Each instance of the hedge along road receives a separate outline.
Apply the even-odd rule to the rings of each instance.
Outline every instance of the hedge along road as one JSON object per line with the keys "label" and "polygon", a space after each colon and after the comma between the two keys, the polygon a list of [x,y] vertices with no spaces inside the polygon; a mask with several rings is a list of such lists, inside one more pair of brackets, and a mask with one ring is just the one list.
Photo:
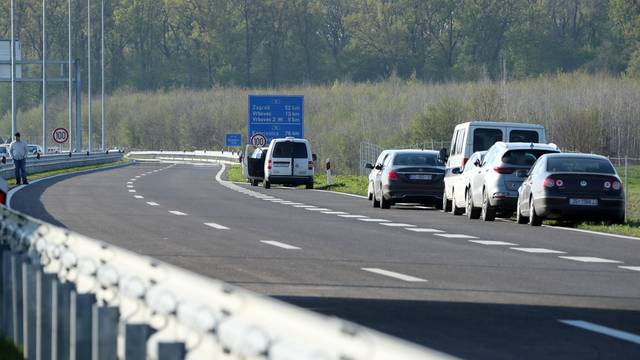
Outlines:
{"label": "hedge along road", "polygon": [[401,207],[388,210],[372,209],[367,199],[325,192],[276,188],[269,190],[220,181],[220,167],[164,164],[138,164],[122,168],[43,181],[14,194],[13,207],[79,232],[143,254],[153,256],[197,272],[327,314],[336,315],[459,357],[487,359],[520,358],[631,359],[640,357],[639,327],[640,321],[640,241],[544,228],[535,229],[504,222],[489,223],[471,222],[424,208]]}

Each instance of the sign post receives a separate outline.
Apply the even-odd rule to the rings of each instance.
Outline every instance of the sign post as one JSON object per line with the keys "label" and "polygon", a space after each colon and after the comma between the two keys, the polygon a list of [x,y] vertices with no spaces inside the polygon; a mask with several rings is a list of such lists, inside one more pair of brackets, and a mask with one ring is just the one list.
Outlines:
{"label": "sign post", "polygon": [[266,146],[272,139],[289,137],[304,138],[304,96],[289,96],[249,95],[248,104],[248,139],[250,139],[250,143],[256,146]]}

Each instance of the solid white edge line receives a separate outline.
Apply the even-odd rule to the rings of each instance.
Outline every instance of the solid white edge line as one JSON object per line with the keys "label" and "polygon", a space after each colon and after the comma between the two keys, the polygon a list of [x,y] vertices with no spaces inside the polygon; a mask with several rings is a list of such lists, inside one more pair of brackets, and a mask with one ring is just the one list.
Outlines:
{"label": "solid white edge line", "polygon": [[280,242],[271,240],[260,240],[260,242],[266,244],[277,247],[282,248],[288,250],[300,250],[301,248],[299,247]]}
{"label": "solid white edge line", "polygon": [[579,320],[562,320],[562,319],[558,322],[568,325],[605,335],[619,339],[637,344],[640,344],[640,335],[635,334],[620,330],[585,321]]}
{"label": "solid white edge line", "polygon": [[555,226],[543,225],[543,227],[553,229],[568,231],[580,232],[585,233],[596,235],[603,236],[618,238],[630,240],[640,241],[640,237],[636,237],[616,234],[607,233],[589,230],[571,228],[565,227]]}
{"label": "solid white edge line", "polygon": [[393,278],[402,280],[408,282],[427,282],[427,280],[408,275],[391,271],[386,270],[378,268],[361,268],[361,270]]}
{"label": "solid white edge line", "polygon": [[619,268],[629,270],[636,271],[640,271],[640,266],[618,266]]}
{"label": "solid white edge line", "polygon": [[[76,171],[64,173],[54,175],[29,181],[29,186],[39,182],[56,178],[68,175],[74,175],[92,172],[93,171],[106,170],[118,168],[132,165],[136,163],[136,161],[129,161],[131,162],[116,165],[97,168]],[[6,208],[12,209],[11,204],[12,197],[19,191],[28,185],[21,185],[15,187],[8,191],[7,195],[6,204]]]}

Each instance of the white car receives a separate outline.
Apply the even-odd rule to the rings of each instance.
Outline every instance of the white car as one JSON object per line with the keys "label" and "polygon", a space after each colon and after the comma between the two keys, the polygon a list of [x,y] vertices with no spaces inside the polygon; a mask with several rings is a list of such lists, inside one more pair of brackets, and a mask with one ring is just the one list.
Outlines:
{"label": "white car", "polygon": [[383,150],[380,154],[374,164],[369,163],[365,164],[365,168],[372,170],[371,171],[368,177],[368,200],[373,201],[373,185],[375,180],[378,175],[382,170],[381,166],[377,165],[382,165],[384,161],[388,155],[392,150]]}
{"label": "white car", "polygon": [[475,165],[476,161],[482,162],[487,151],[480,151],[472,154],[462,171],[458,168],[453,168],[452,173],[460,176],[453,176],[450,181],[452,182],[451,186],[452,200],[451,213],[454,215],[462,215],[466,210],[468,218],[472,216],[471,211],[466,209],[470,192],[471,182],[476,169]]}
{"label": "white car", "polygon": [[0,204],[1,204],[6,206],[7,194],[9,190],[8,184],[6,180],[5,179],[0,177]]}
{"label": "white car", "polygon": [[[445,187],[443,198],[443,211],[451,211],[452,189],[452,185],[456,176],[459,176],[472,154],[479,151],[486,151],[497,142],[546,143],[546,138],[545,129],[543,125],[522,123],[500,122],[474,121],[460,124],[455,127],[451,143],[449,154],[448,155],[446,149],[441,150],[446,160]],[[460,170],[455,174],[451,171],[456,168]]]}
{"label": "white car", "polygon": [[263,184],[264,188],[269,189],[272,184],[279,184],[295,186],[300,185],[305,185],[307,189],[312,189],[314,184],[314,162],[317,156],[311,152],[311,148],[308,140],[299,138],[287,137],[288,138],[273,139],[270,143],[265,159],[264,170],[264,179]]}

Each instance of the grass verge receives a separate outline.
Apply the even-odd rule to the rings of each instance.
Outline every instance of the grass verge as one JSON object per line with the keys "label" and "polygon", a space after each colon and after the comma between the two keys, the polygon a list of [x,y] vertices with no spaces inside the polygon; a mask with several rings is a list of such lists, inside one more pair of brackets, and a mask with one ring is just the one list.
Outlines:
{"label": "grass verge", "polygon": [[24,359],[22,352],[9,340],[5,338],[0,338],[0,359],[5,360],[20,360]]}
{"label": "grass verge", "polygon": [[[113,166],[130,162],[130,160],[123,159],[118,161],[100,164],[83,166],[76,167],[72,168],[55,170],[35,173],[27,175],[30,181],[46,177],[67,173],[86,170],[97,169],[105,167]],[[7,181],[10,188],[17,186],[14,178]]]}
{"label": "grass verge", "polygon": [[[638,177],[632,177],[631,172],[629,175],[630,179],[629,184],[629,214],[630,220],[625,225],[613,225],[586,223],[574,225],[576,228],[629,236],[635,236],[640,237],[640,179],[640,167],[638,167]],[[314,187],[317,189],[334,191],[367,196],[367,182],[368,180],[366,176],[352,176],[338,175],[333,177],[333,185],[326,186],[326,178],[324,174],[315,175],[314,182]],[[227,180],[237,182],[246,182],[242,174],[241,166],[235,165],[229,167],[225,174]],[[549,221],[544,223],[554,226],[568,226],[568,225],[553,221]]]}

